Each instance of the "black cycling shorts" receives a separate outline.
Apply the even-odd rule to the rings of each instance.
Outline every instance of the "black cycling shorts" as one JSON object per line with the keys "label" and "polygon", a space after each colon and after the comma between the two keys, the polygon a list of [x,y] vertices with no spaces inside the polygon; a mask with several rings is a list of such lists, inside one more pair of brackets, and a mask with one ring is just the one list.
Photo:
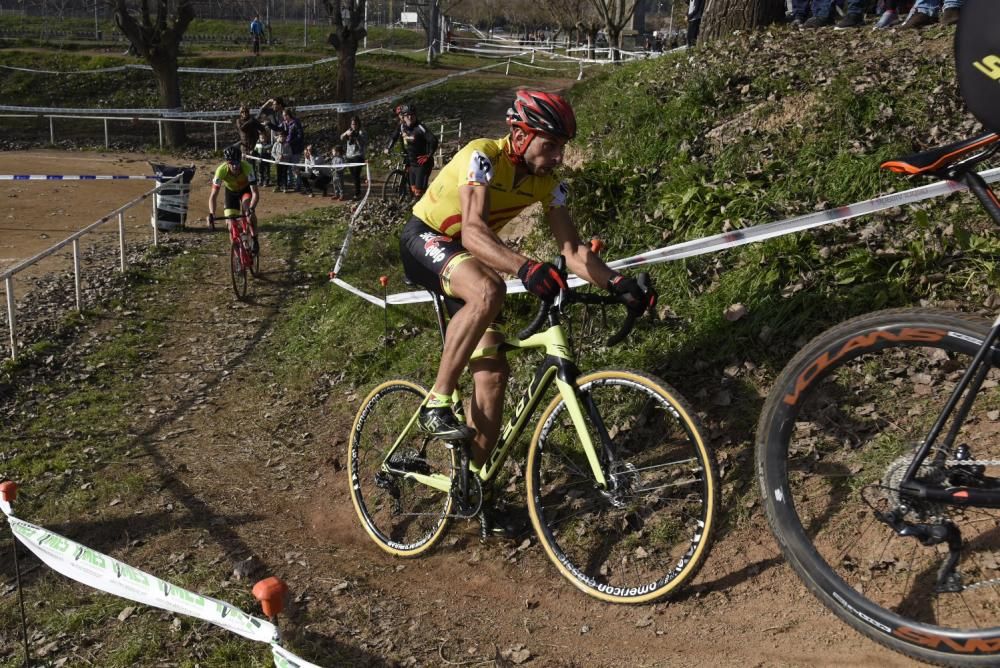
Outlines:
{"label": "black cycling shorts", "polygon": [[459,264],[472,256],[462,245],[460,241],[435,230],[413,215],[404,227],[400,239],[400,251],[405,274],[414,283],[434,293],[443,295],[448,315],[453,315],[464,305],[464,301],[451,296],[449,285],[450,274]]}
{"label": "black cycling shorts", "polygon": [[249,200],[253,197],[250,187],[248,186],[239,191],[232,191],[227,188],[223,188],[224,192],[224,207],[226,215],[237,214],[241,213],[241,201],[245,199]]}

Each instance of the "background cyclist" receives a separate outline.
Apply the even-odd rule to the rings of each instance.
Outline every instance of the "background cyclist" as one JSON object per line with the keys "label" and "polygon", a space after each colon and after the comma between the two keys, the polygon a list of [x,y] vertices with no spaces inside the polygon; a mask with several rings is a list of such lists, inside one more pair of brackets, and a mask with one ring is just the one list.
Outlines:
{"label": "background cyclist", "polygon": [[384,152],[388,153],[397,141],[401,139],[403,143],[403,149],[407,159],[410,188],[415,197],[421,197],[426,190],[429,178],[434,166],[433,153],[437,150],[438,138],[417,120],[416,109],[413,105],[401,105],[397,108],[401,124]]}
{"label": "background cyclist", "polygon": [[[511,133],[500,140],[478,139],[468,143],[441,171],[416,205],[401,235],[401,255],[406,274],[421,286],[444,295],[450,318],[438,373],[427,405],[420,411],[419,422],[421,429],[443,440],[456,441],[471,438],[474,463],[482,466],[497,440],[509,368],[503,353],[469,363],[473,350],[501,343],[503,337],[492,324],[500,313],[506,292],[502,273],[519,276],[527,290],[547,301],[555,299],[566,280],[552,264],[537,262],[505,246],[496,233],[525,207],[542,201],[546,220],[571,271],[589,282],[607,289],[638,315],[655,304],[656,294],[651,288],[645,293],[634,279],[614,272],[582,242],[566,208],[567,188],[553,173],[561,165],[565,145],[576,133],[576,120],[570,104],[558,95],[534,91],[519,91],[506,117]],[[474,383],[467,427],[455,416],[452,396],[461,372],[468,363]]]}
{"label": "background cyclist", "polygon": [[227,219],[241,215],[245,210],[249,216],[254,235],[253,252],[257,253],[259,249],[257,237],[257,222],[255,211],[259,196],[254,170],[248,162],[242,159],[242,154],[239,145],[231,145],[224,150],[225,161],[215,170],[208,206],[208,215],[209,223],[214,226],[217,196],[220,189],[224,189],[224,215]]}

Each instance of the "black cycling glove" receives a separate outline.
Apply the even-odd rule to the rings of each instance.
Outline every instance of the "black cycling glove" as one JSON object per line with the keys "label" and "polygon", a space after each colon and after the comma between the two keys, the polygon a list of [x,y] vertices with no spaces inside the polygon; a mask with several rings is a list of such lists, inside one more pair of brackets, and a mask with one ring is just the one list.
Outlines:
{"label": "black cycling glove", "polygon": [[517,274],[526,289],[546,302],[551,302],[558,296],[560,291],[567,288],[566,276],[550,263],[540,263],[528,260],[519,269]]}
{"label": "black cycling glove", "polygon": [[628,311],[632,314],[638,316],[642,315],[647,309],[651,310],[656,304],[658,295],[651,284],[644,290],[634,278],[615,273],[608,281],[607,287],[608,291],[627,307]]}

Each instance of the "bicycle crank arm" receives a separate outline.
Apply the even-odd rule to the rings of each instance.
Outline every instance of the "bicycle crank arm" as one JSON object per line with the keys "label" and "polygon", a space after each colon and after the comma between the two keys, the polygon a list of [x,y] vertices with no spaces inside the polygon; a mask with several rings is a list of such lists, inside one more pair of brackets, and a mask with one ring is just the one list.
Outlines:
{"label": "bicycle crank arm", "polygon": [[900,490],[903,494],[924,500],[928,500],[956,506],[968,506],[990,508],[1000,508],[1000,490],[992,490],[960,486],[944,488],[931,487],[917,481],[909,481],[900,484]]}

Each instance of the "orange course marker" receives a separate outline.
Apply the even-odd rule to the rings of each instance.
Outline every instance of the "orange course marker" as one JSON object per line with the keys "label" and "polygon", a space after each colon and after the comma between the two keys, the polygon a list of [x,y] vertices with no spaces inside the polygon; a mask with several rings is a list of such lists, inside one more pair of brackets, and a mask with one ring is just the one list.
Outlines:
{"label": "orange course marker", "polygon": [[253,588],[252,592],[255,598],[260,601],[264,613],[268,618],[272,618],[280,614],[284,606],[288,593],[288,588],[286,584],[277,577],[272,576],[256,583]]}
{"label": "orange course marker", "polygon": [[6,481],[0,484],[0,497],[2,497],[5,502],[12,503],[16,499],[17,493],[17,484],[12,481]]}

